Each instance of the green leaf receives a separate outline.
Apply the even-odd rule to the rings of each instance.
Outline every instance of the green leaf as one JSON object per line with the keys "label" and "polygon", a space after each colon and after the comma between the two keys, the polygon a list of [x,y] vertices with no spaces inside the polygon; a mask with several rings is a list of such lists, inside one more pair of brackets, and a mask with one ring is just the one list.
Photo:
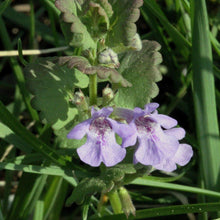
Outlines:
{"label": "green leaf", "polygon": [[122,171],[120,168],[115,168],[115,167],[113,168],[107,168],[105,172],[101,175],[101,177],[105,182],[112,181],[117,182],[123,179],[124,175],[123,169]]}
{"label": "green leaf", "polygon": [[16,220],[28,219],[32,212],[36,204],[36,203],[40,196],[46,183],[47,177],[47,175],[39,175],[24,173],[21,178],[19,182],[18,188],[15,195],[12,205],[8,213],[7,219],[11,220],[18,219]]}
{"label": "green leaf", "polygon": [[218,155],[220,155],[220,147],[219,130],[218,115],[216,110],[215,87],[213,68],[212,48],[211,48],[209,28],[209,21],[207,12],[206,1],[204,0],[199,0],[195,2],[191,1],[192,29],[193,30],[192,37],[192,56],[193,78],[193,89],[195,112],[197,135],[199,144],[200,156],[200,169],[202,172],[203,181],[208,189],[212,189],[219,190],[220,184],[219,180],[220,166],[220,161]]}
{"label": "green leaf", "polygon": [[10,129],[6,126],[4,124],[0,123],[0,138],[4,139],[7,142],[14,145],[21,150],[27,153],[30,153],[31,151],[31,147],[30,149],[29,144],[26,143],[23,139],[18,136]]}
{"label": "green leaf", "polygon": [[108,31],[109,25],[109,18],[106,12],[102,7],[101,5],[92,1],[90,1],[87,4],[88,9],[86,10],[86,14],[81,19],[86,26],[93,39],[96,39],[101,37]]}
{"label": "green leaf", "polygon": [[[43,174],[47,175],[60,176],[62,177],[72,185],[75,186],[78,184],[73,176],[72,170],[67,169],[65,170],[57,166],[45,166],[45,167],[37,165],[29,165],[19,164],[3,162],[1,163],[0,164],[0,169],[13,170],[21,171],[34,174]],[[80,171],[76,171],[77,174],[80,174]]]}
{"label": "green leaf", "polygon": [[162,77],[157,67],[157,65],[162,62],[161,54],[157,51],[160,49],[160,45],[156,42],[152,41],[143,41],[143,47],[141,51],[137,52],[128,52],[124,55],[120,66],[119,71],[127,80],[131,81],[133,86],[130,88],[121,88],[118,92],[115,102],[118,107],[128,107],[126,108],[142,107],[150,101],[150,99],[155,97],[158,93],[158,88],[155,82],[159,81]]}
{"label": "green leaf", "polygon": [[192,187],[178,184],[170,183],[161,182],[153,180],[142,178],[136,178],[131,184],[147,186],[154,187],[162,188],[167,189],[182,191],[188,192],[201,194],[215,197],[220,198],[220,193],[218,192],[217,192],[196,187]]}
{"label": "green leaf", "polygon": [[[51,178],[48,184],[46,192],[44,196],[44,217],[46,220],[53,209],[54,206],[57,200],[59,194],[62,190],[63,184],[63,178],[59,177],[55,177]],[[61,200],[60,202],[60,206],[62,206]],[[65,189],[63,193],[67,192],[66,191]]]}
{"label": "green leaf", "polygon": [[95,2],[99,3],[105,11],[108,17],[111,18],[111,17],[113,13],[112,7],[110,3],[109,4],[108,0],[95,0]]}
{"label": "green leaf", "polygon": [[34,212],[33,220],[43,220],[44,203],[45,202],[39,199],[36,203],[35,209]]}
{"label": "green leaf", "polygon": [[[59,191],[55,199],[55,203],[54,203],[52,208],[47,219],[50,220],[60,220],[62,214],[64,203],[65,205],[66,195],[68,192],[69,185],[68,182],[64,181],[63,180],[61,187],[60,185]],[[49,200],[48,202],[50,202]]]}
{"label": "green leaf", "polygon": [[112,6],[114,13],[112,17],[111,18],[110,22],[112,26],[106,40],[106,45],[107,45],[112,48],[117,46],[120,44],[122,44],[126,46],[130,45],[137,31],[137,27],[136,27],[135,23],[138,19],[140,15],[140,11],[139,9],[142,5],[143,4],[143,0],[120,0],[122,1],[109,0],[109,1]]}
{"label": "green leaf", "polygon": [[86,25],[83,24],[83,23],[77,15],[76,5],[77,1],[67,0],[64,1],[58,0],[56,2],[56,7],[62,12],[61,15],[61,27],[65,37],[69,45],[76,47],[82,47],[83,50],[96,47],[96,45],[90,34],[87,29]]}
{"label": "green leaf", "polygon": [[55,5],[61,12],[65,13],[66,12],[74,13],[72,14],[77,15],[77,8],[81,9],[80,8],[82,7],[80,7],[82,2],[81,2],[77,0],[57,0],[55,1]]}
{"label": "green leaf", "polygon": [[116,83],[119,84],[124,87],[130,87],[131,85],[131,83],[130,83],[125,79],[123,77],[120,73],[113,68],[102,66],[92,66],[86,58],[78,56],[64,56],[66,57],[61,57],[58,59],[58,63],[61,65],[67,64],[68,68],[73,69],[71,68],[75,68],[84,73],[89,75],[97,73],[99,79],[109,79],[112,83]]}
{"label": "green leaf", "polygon": [[74,202],[81,204],[84,200],[86,197],[86,196],[94,194],[97,192],[101,192],[105,186],[105,183],[99,178],[84,178],[76,187],[73,191],[71,195],[67,200],[66,205],[70,205]]}
{"label": "green leaf", "polygon": [[67,67],[56,64],[54,62],[57,58],[40,58],[34,63],[29,64],[25,69],[25,75],[28,86],[34,97],[32,101],[34,108],[40,111],[40,116],[42,120],[45,119],[47,123],[53,124],[53,128],[58,129],[62,128],[67,123],[74,119],[74,118],[78,112],[77,109],[69,102],[72,98],[75,87],[85,88],[88,86],[89,80],[87,76],[76,69],[71,70]]}
{"label": "green leaf", "polygon": [[169,21],[155,0],[144,0],[144,8],[147,7],[147,8],[161,23],[165,29],[172,39],[173,41],[179,49],[183,54],[183,56],[185,52],[188,56],[188,50],[190,49],[191,45],[191,44]]}
{"label": "green leaf", "polygon": [[[107,215],[97,219],[101,220],[120,220],[143,219],[147,219],[152,217],[167,216],[183,214],[190,213],[200,213],[212,211],[218,211],[220,208],[220,203],[201,203],[197,204],[183,205],[170,206],[153,208],[140,210],[136,211],[136,215],[134,216],[129,216],[128,218],[123,214],[111,215]],[[92,217],[88,219],[96,219],[98,218],[96,217]]]}

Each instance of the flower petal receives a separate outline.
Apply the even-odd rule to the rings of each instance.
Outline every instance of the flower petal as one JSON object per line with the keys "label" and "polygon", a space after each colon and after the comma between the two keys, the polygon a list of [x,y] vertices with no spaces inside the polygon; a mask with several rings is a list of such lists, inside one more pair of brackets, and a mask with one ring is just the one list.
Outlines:
{"label": "flower petal", "polygon": [[176,153],[178,149],[179,145],[179,141],[175,137],[167,135],[163,132],[165,131],[161,129],[162,128],[158,126],[155,131],[155,132],[151,137],[154,141],[157,147],[164,155],[163,158],[166,154],[166,158],[173,157]]}
{"label": "flower petal", "polygon": [[146,105],[145,106],[145,113],[149,114],[150,113],[156,110],[159,106],[159,104],[157,103],[150,103]]}
{"label": "flower petal", "polygon": [[67,138],[70,139],[82,139],[88,131],[90,124],[92,120],[93,119],[90,119],[86,120],[82,122],[77,125],[68,133]]}
{"label": "flower petal", "polygon": [[131,125],[120,123],[112,119],[108,118],[107,120],[109,121],[112,127],[112,130],[119,135],[122,139],[127,137],[135,133],[136,131],[136,129],[134,123],[131,124]]}
{"label": "flower petal", "polygon": [[91,112],[92,118],[103,117],[107,117],[113,112],[113,108],[111,107],[109,107],[103,108],[97,111],[96,110],[94,107],[92,107]]}
{"label": "flower petal", "polygon": [[120,145],[124,148],[131,146],[134,146],[137,140],[137,136],[135,132],[134,134],[122,139],[122,145]]}
{"label": "flower petal", "polygon": [[183,139],[185,136],[185,130],[182,128],[170,128],[172,129],[166,130],[164,132],[165,134],[171,136],[172,136],[179,140]]}
{"label": "flower petal", "polygon": [[154,142],[154,141],[147,137],[142,136],[141,138],[138,138],[139,142],[139,145],[136,151],[135,152],[135,159],[139,162],[144,165],[155,165],[159,163],[160,163],[161,157],[161,153],[158,149]]}
{"label": "flower petal", "polygon": [[174,161],[169,159],[165,159],[159,164],[154,166],[154,168],[159,169],[157,170],[162,170],[166,172],[171,172],[177,169],[177,167],[175,163],[176,162],[172,162]]}
{"label": "flower petal", "polygon": [[142,108],[137,107],[136,108],[135,107],[133,111],[134,113],[134,118],[141,116],[143,116],[145,114],[144,110],[140,109]]}
{"label": "flower petal", "polygon": [[156,121],[163,127],[166,129],[169,129],[175,127],[177,125],[177,121],[174,119],[168,116],[161,114],[152,114],[150,117],[154,119]]}
{"label": "flower petal", "polygon": [[118,144],[117,144],[115,139],[114,132],[112,132],[110,133],[105,135],[105,144],[102,144],[101,148],[102,158],[103,163],[108,167],[109,167],[113,166],[117,164],[123,160],[126,154],[126,150],[123,148]]}
{"label": "flower petal", "polygon": [[90,165],[94,167],[96,167],[100,165],[102,161],[101,146],[97,140],[97,139],[90,136],[88,136],[87,141],[86,143],[77,149],[77,152],[81,160],[85,163]]}
{"label": "flower petal", "polygon": [[190,160],[193,155],[193,151],[191,146],[187,144],[180,144],[178,150],[175,155],[173,159],[175,162],[176,163],[180,165],[181,166],[183,166],[187,164]]}
{"label": "flower petal", "polygon": [[126,123],[130,123],[133,119],[133,114],[134,116],[133,110],[122,108],[115,108],[114,110],[114,114],[119,117],[124,119],[128,122]]}

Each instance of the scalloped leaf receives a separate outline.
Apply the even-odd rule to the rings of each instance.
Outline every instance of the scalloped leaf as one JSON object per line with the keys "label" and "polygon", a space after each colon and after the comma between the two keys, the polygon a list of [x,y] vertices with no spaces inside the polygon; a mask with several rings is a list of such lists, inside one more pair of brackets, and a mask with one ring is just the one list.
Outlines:
{"label": "scalloped leaf", "polygon": [[80,18],[81,20],[86,26],[93,39],[96,39],[102,37],[107,31],[109,27],[109,18],[106,12],[102,6],[97,2],[99,1],[94,1],[88,0],[84,5],[84,15],[81,17]]}
{"label": "scalloped leaf", "polygon": [[93,74],[97,73],[98,77],[101,79],[109,79],[112,83],[116,83],[119,84],[124,87],[129,87],[132,85],[127,80],[123,78],[123,76],[114,69],[109,67],[101,66],[92,66],[86,58],[78,56],[67,56],[63,57],[59,57],[57,61],[59,65],[63,65],[67,64],[67,67],[71,69],[74,68],[76,68],[82,72],[86,74]]}
{"label": "scalloped leaf", "polygon": [[101,192],[106,185],[100,178],[84,178],[76,187],[73,191],[70,197],[67,199],[66,204],[68,206],[69,206],[74,202],[76,202],[78,204],[82,204],[86,197],[89,196],[90,196],[98,192]]}
{"label": "scalloped leaf", "polygon": [[55,1],[55,5],[61,12],[65,13],[63,12],[70,12],[74,14],[75,15],[77,15],[77,8],[81,10],[81,5],[82,5],[84,1],[82,0],[57,0]]}
{"label": "scalloped leaf", "polygon": [[61,11],[61,27],[65,37],[69,45],[76,47],[80,47],[84,50],[91,48],[96,48],[96,44],[94,40],[101,37],[108,32],[109,25],[109,17],[112,13],[111,5],[109,4],[107,0],[93,0],[95,1],[87,0],[56,0],[55,4],[57,8]]}
{"label": "scalloped leaf", "polygon": [[118,92],[114,102],[115,102],[116,106],[121,107],[131,108],[138,107],[142,107],[149,102],[151,98],[153,98],[158,95],[159,90],[155,82],[161,81],[162,76],[158,69],[157,65],[162,62],[162,58],[160,53],[157,51],[160,49],[160,45],[154,41],[143,41],[143,47],[141,51],[131,51],[124,54],[119,70],[120,73],[127,79],[132,82],[133,86],[130,88],[121,88]]}
{"label": "scalloped leaf", "polygon": [[97,47],[89,32],[88,31],[86,26],[82,23],[80,19],[77,15],[77,7],[78,5],[78,9],[83,2],[84,1],[68,0],[56,0],[55,4],[57,8],[61,11],[61,27],[65,37],[67,41],[70,46],[78,47],[82,47],[83,51],[84,50]]}
{"label": "scalloped leaf", "polygon": [[109,2],[112,6],[114,13],[110,20],[111,26],[112,24],[112,29],[108,34],[106,41],[106,45],[107,45],[112,48],[119,46],[119,44],[124,44],[122,45],[128,46],[130,45],[137,31],[137,27],[136,27],[135,23],[138,19],[140,15],[140,11],[139,9],[143,4],[143,0],[123,0],[117,1],[113,0],[109,0]]}
{"label": "scalloped leaf", "polygon": [[108,1],[109,0],[95,0],[95,2],[99,3],[105,11],[108,17],[109,17],[110,19],[113,14],[112,6],[111,5]]}
{"label": "scalloped leaf", "polygon": [[25,67],[25,76],[28,87],[31,92],[34,96],[32,100],[32,104],[35,109],[40,111],[40,118],[46,122],[53,125],[53,129],[59,129],[72,120],[78,113],[77,109],[71,104],[70,100],[75,88],[84,88],[88,87],[89,81],[88,76],[75,69],[70,70],[69,68],[53,63],[58,58],[54,57],[55,58],[39,58],[34,62]]}

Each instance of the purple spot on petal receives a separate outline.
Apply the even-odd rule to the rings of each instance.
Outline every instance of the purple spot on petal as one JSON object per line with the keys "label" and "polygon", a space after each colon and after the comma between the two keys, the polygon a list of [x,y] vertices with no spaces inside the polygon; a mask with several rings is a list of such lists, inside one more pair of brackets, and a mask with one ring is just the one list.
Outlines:
{"label": "purple spot on petal", "polygon": [[141,116],[136,119],[135,120],[135,124],[139,133],[147,133],[152,134],[154,132],[155,128],[155,126],[158,124],[147,115],[144,116]]}

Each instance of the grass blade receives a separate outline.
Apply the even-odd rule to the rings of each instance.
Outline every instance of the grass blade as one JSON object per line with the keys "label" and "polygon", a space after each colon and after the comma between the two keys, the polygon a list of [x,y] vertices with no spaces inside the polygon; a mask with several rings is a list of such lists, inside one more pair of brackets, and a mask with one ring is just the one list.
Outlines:
{"label": "grass blade", "polygon": [[153,13],[155,17],[157,17],[166,30],[167,32],[175,43],[179,48],[180,50],[187,51],[191,47],[191,43],[188,41],[186,39],[169,21],[164,14],[158,5],[155,1],[156,0],[144,0],[144,4],[146,8],[147,6],[149,10]]}
{"label": "grass blade", "polygon": [[38,175],[26,173],[24,173],[21,179],[20,179],[18,188],[10,210],[8,213],[7,220],[12,220],[16,219],[17,220],[21,220],[28,219],[35,206],[37,201],[39,198],[46,183],[47,177],[47,175]]}
{"label": "grass blade", "polygon": [[34,213],[33,220],[43,220],[44,218],[43,217],[44,205],[44,201],[40,200],[38,200],[36,204],[35,212]]}
{"label": "grass blade", "polygon": [[219,158],[220,152],[219,131],[216,107],[215,94],[215,89],[213,69],[213,64],[211,46],[209,35],[209,31],[208,18],[205,0],[198,0],[196,1],[191,1],[191,9],[192,13],[191,16],[193,32],[192,35],[192,55],[193,77],[193,88],[195,111],[197,134],[200,148],[201,156],[201,162],[200,164],[202,175],[204,179],[206,188],[211,189],[220,190],[219,172],[220,174],[220,162]]}
{"label": "grass blade", "polygon": [[206,190],[201,188],[193,187],[182,185],[170,183],[160,182],[152,180],[142,178],[138,178],[131,183],[132,184],[145,186],[156,187],[173,190],[183,191],[192,193],[196,193],[210,196],[220,198],[220,192],[210,191],[212,190]]}
{"label": "grass blade", "polygon": [[17,121],[17,120],[7,109],[2,103],[0,100],[0,120],[6,125],[20,137],[23,138],[24,141],[30,144],[30,147],[37,151],[38,152],[42,153],[47,158],[58,164],[62,166],[67,165],[68,162],[66,158],[58,154],[51,148],[45,144],[45,143],[38,139],[31,133],[21,124]]}
{"label": "grass blade", "polygon": [[[73,174],[71,170],[63,170],[62,168],[55,166],[49,166],[45,167],[37,165],[29,165],[10,163],[3,162],[1,163],[0,164],[0,169],[12,170],[23,171],[28,173],[37,174],[41,174],[55,176],[60,176],[64,178],[67,181],[74,186],[78,185],[77,184],[76,180],[74,179]],[[78,175],[78,172],[77,173]],[[80,175],[80,172],[79,173]]]}
{"label": "grass blade", "polygon": [[[183,214],[190,213],[201,213],[209,211],[209,212],[213,211],[217,211],[220,210],[220,203],[198,203],[200,204],[182,205],[172,206],[156,208],[140,210],[136,211],[136,216],[129,216],[128,218],[123,214],[114,215],[101,217],[102,218],[97,218],[100,220],[122,220],[141,219],[146,219],[152,217],[167,216]],[[98,219],[96,218],[88,218],[91,219]]]}

